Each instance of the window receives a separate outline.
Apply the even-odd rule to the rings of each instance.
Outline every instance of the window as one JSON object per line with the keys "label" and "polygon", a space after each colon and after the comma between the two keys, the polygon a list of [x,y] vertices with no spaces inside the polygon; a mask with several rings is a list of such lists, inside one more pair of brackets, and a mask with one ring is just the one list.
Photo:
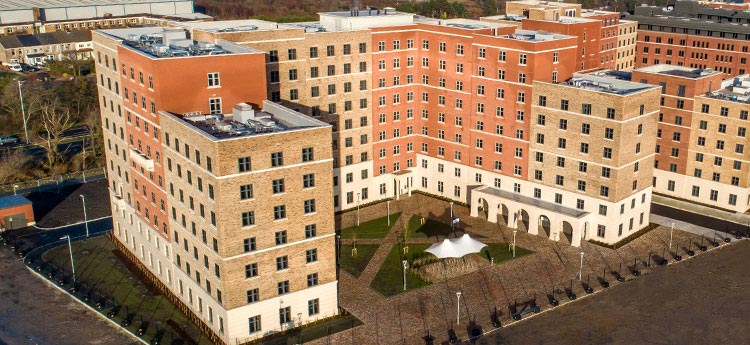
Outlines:
{"label": "window", "polygon": [[317,249],[311,249],[306,251],[306,263],[312,263],[317,261],[318,259]]}
{"label": "window", "polygon": [[276,152],[271,154],[271,166],[274,167],[282,166],[283,164],[283,152]]}
{"label": "window", "polygon": [[256,241],[255,237],[251,237],[253,238],[249,238],[243,239],[243,250],[245,253],[253,251],[257,250],[256,249]]}
{"label": "window", "polygon": [[254,211],[246,211],[241,214],[242,226],[250,226],[255,224]]}
{"label": "window", "polygon": [[208,86],[211,87],[216,87],[220,86],[219,72],[212,72],[212,73],[208,73]]}
{"label": "window", "polygon": [[308,315],[311,316],[319,314],[319,299],[315,298],[317,299],[309,300],[308,303]]}
{"label": "window", "polygon": [[253,188],[252,184],[247,184],[249,185],[241,185],[240,188],[240,198],[241,200],[245,200],[253,198]]}
{"label": "window", "polygon": [[256,263],[251,263],[253,264],[249,264],[245,265],[245,274],[246,278],[250,278],[255,277],[258,275],[258,264]]}
{"label": "window", "polygon": [[519,54],[519,64],[521,65],[525,65],[527,62],[527,54]]}
{"label": "window", "polygon": [[254,303],[259,301],[260,300],[259,295],[259,290],[260,289],[257,288],[249,290],[246,291],[247,301],[248,304]]}
{"label": "window", "polygon": [[261,318],[260,314],[255,316],[251,317],[248,319],[249,327],[249,333],[251,334],[262,331],[261,330]]}
{"label": "window", "polygon": [[[287,323],[288,323],[292,322],[291,313],[291,307],[287,306],[289,307],[280,308],[279,311],[279,324],[282,326]],[[288,280],[287,282],[287,289],[288,287]]]}
{"label": "window", "polygon": [[285,188],[284,179],[277,179],[272,181],[272,190],[273,194],[279,194],[284,192]]}
{"label": "window", "polygon": [[311,147],[307,148],[303,148],[302,151],[302,161],[304,162],[308,162],[313,160],[314,159],[313,148]]}
{"label": "window", "polygon": [[276,205],[278,206],[274,206],[274,219],[277,220],[283,219],[286,218],[286,209],[285,205]]}
{"label": "window", "polygon": [[238,159],[238,171],[241,172],[246,172],[251,170],[251,162],[250,157],[242,157]]}
{"label": "window", "polygon": [[284,255],[286,256],[277,257],[276,260],[276,267],[277,271],[281,271],[289,268],[288,261],[288,256]]}
{"label": "window", "polygon": [[316,209],[315,199],[311,199],[309,200],[305,200],[304,203],[304,213],[307,214],[313,213],[317,210]]}
{"label": "window", "polygon": [[222,109],[221,98],[210,98],[209,101],[209,106],[210,114],[220,114],[222,113]]}

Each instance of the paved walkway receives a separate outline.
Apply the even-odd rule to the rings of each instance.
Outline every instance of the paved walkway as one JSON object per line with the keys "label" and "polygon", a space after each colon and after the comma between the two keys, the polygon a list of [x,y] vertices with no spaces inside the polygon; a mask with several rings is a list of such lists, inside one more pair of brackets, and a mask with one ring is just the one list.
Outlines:
{"label": "paved walkway", "polygon": [[[339,281],[340,305],[363,321],[364,325],[332,335],[329,339],[320,339],[313,344],[333,343],[338,344],[424,344],[423,337],[429,334],[437,344],[445,342],[451,331],[459,338],[466,341],[475,330],[482,332],[493,329],[491,318],[496,314],[504,326],[514,322],[510,316],[509,306],[517,303],[520,310],[525,302],[533,300],[545,310],[551,308],[548,296],[553,296],[561,303],[567,303],[566,290],[581,296],[587,295],[583,288],[587,281],[595,291],[602,290],[601,282],[605,281],[614,286],[620,284],[615,278],[620,275],[627,281],[637,279],[632,272],[637,270],[642,276],[662,267],[657,265],[665,257],[673,264],[672,254],[668,251],[670,227],[660,226],[617,250],[611,250],[585,242],[578,248],[521,231],[517,232],[517,245],[536,253],[482,269],[476,272],[387,298],[381,296],[368,287],[399,231],[398,222],[388,235],[363,274],[358,280],[343,272]],[[420,214],[446,223],[450,217],[448,203],[419,195],[415,195],[390,204],[392,212],[403,211],[402,217],[406,222],[411,214]],[[462,228],[488,242],[512,242],[512,230],[504,226],[469,217],[467,208],[454,206],[454,214],[462,219]],[[676,224],[673,236],[673,251],[686,259],[688,247],[696,251],[696,255],[702,254],[696,247],[702,241],[700,236],[688,231],[682,231],[682,224]],[[361,210],[363,220],[385,216],[385,205],[378,204]],[[348,213],[341,216],[340,222],[344,228],[356,222],[356,214]],[[460,322],[456,325],[457,312],[456,291],[462,291],[460,303]],[[585,255],[581,267],[581,251]],[[578,281],[579,268],[583,279]],[[715,248],[709,244],[709,251]]]}
{"label": "paved walkway", "polygon": [[727,237],[731,237],[724,232],[718,231],[704,227],[679,220],[667,217],[654,214],[651,214],[651,221],[665,227],[671,227],[674,223],[675,228],[695,234],[700,236],[704,236],[708,239],[713,239],[715,235],[718,240],[723,240]]}

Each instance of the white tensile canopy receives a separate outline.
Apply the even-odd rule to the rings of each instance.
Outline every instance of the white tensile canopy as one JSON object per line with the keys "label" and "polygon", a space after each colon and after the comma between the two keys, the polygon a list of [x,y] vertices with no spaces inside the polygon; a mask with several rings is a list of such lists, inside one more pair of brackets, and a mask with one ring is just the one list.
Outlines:
{"label": "white tensile canopy", "polygon": [[442,242],[433,244],[427,249],[425,251],[430,253],[439,258],[459,258],[471,253],[476,253],[480,252],[482,248],[486,246],[485,244],[471,238],[468,234],[464,234],[462,237],[453,239],[444,239]]}

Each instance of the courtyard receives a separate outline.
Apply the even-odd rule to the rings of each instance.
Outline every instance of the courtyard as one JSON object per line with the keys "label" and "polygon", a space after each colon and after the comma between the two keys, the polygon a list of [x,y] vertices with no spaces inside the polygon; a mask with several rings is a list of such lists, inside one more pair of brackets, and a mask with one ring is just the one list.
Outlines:
{"label": "courtyard", "polygon": [[[477,339],[482,343],[504,342],[503,333],[515,329],[511,325],[537,324],[535,320],[557,316],[561,311],[545,312],[553,309],[568,310],[563,305],[590,295],[585,301],[610,297],[627,288],[630,281],[639,280],[686,265],[676,263],[674,255],[680,255],[682,260],[692,259],[689,250],[700,260],[704,253],[698,248],[704,245],[709,253],[727,246],[720,235],[716,240],[675,229],[672,240],[672,251],[668,249],[670,238],[670,228],[653,225],[653,229],[615,251],[585,241],[580,248],[572,247],[563,239],[559,243],[519,229],[516,234],[517,251],[516,259],[509,255],[508,244],[513,242],[513,230],[502,224],[489,223],[480,217],[471,219],[468,208],[454,205],[453,215],[460,218],[460,231],[445,230],[451,219],[449,203],[416,194],[390,203],[391,214],[400,213],[398,219],[382,238],[343,238],[340,261],[342,268],[352,260],[351,248],[367,246],[365,258],[355,257],[359,262],[354,275],[347,268],[340,272],[340,305],[365,323],[361,326],[327,337],[333,343],[390,344],[394,343],[417,344],[443,344],[450,340],[465,341],[489,331],[493,332]],[[416,280],[411,271],[407,271],[407,288],[404,292],[400,259],[406,258],[411,264],[414,256],[431,244],[448,237],[456,237],[466,233],[488,245],[483,251],[494,251],[494,264],[482,265],[472,272],[430,282]],[[369,220],[385,217],[387,213],[385,202],[360,209],[360,225]],[[345,230],[356,226],[356,212],[346,212],[337,220]],[[538,306],[543,313],[539,318],[525,319],[534,314],[532,306]],[[433,229],[414,228],[422,217]],[[527,342],[521,336],[509,337],[514,344]],[[556,342],[551,332],[546,341]],[[403,246],[409,246],[407,255],[403,253]],[[517,312],[521,322],[513,318]]]}

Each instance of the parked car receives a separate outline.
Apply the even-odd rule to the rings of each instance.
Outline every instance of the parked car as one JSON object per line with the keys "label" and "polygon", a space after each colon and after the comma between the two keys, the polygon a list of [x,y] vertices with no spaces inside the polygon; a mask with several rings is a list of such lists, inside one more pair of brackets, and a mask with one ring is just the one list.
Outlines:
{"label": "parked car", "polygon": [[22,65],[21,67],[20,63],[10,62],[3,62],[2,65],[12,71],[19,72],[23,71],[22,70]]}
{"label": "parked car", "polygon": [[18,140],[16,137],[6,136],[0,136],[0,146],[14,144],[18,142]]}

